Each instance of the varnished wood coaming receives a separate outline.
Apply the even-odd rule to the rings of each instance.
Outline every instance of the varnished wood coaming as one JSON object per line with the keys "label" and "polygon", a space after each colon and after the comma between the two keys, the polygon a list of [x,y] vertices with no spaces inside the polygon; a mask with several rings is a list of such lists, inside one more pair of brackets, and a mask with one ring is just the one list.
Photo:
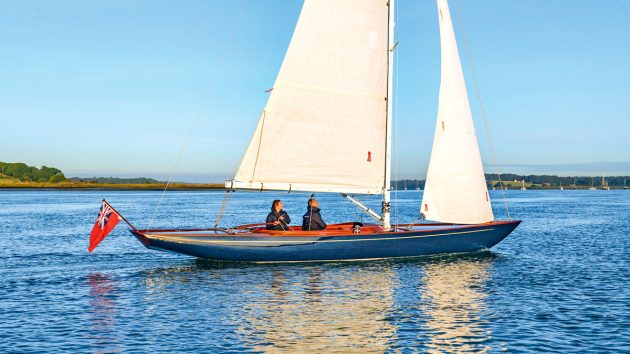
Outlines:
{"label": "varnished wood coaming", "polygon": [[275,238],[282,237],[323,237],[381,235],[406,235],[410,234],[440,232],[446,229],[451,230],[478,228],[489,228],[502,225],[516,223],[521,221],[495,221],[487,223],[475,224],[426,223],[422,224],[403,224],[397,225],[391,230],[384,230],[380,225],[372,224],[365,224],[359,228],[360,232],[356,233],[352,226],[356,223],[351,222],[328,225],[327,230],[305,231],[299,226],[292,226],[290,231],[268,230],[261,226],[262,224],[253,224],[241,225],[231,229],[225,228],[216,229],[212,228],[166,229],[157,229],[137,230],[135,234],[144,236],[153,235],[176,237],[204,237],[247,236],[264,237],[266,236]]}

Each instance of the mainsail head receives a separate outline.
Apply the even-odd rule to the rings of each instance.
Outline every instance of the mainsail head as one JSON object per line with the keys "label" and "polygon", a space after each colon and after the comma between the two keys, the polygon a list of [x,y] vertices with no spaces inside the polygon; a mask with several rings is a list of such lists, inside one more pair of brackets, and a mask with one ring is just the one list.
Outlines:
{"label": "mainsail head", "polygon": [[232,188],[319,191],[350,193],[381,194],[385,188],[385,171],[387,103],[388,8],[386,0],[305,0],[298,22],[278,76],[263,113],[233,181],[225,185]]}
{"label": "mainsail head", "polygon": [[455,36],[447,0],[437,0],[438,9],[441,49],[441,81],[439,97],[438,115],[432,151],[422,203],[422,212],[428,220],[453,223],[470,224],[489,222],[494,220],[475,131]]}

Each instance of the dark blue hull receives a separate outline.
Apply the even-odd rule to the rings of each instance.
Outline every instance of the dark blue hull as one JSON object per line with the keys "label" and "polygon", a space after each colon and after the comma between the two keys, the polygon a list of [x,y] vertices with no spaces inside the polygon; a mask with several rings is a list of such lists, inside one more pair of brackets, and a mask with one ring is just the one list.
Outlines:
{"label": "dark blue hull", "polygon": [[476,225],[453,225],[445,227],[414,230],[338,236],[275,236],[255,234],[219,235],[198,234],[179,232],[161,232],[154,230],[150,232],[134,232],[135,236],[148,248],[179,253],[196,257],[215,260],[249,262],[298,262],[362,260],[413,257],[436,254],[474,252],[489,249],[505,238],[519,225],[520,221],[507,221]]}

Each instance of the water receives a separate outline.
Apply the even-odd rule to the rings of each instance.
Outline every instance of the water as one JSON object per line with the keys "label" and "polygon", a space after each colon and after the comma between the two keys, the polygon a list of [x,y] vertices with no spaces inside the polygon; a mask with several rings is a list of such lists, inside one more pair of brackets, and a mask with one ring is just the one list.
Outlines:
{"label": "water", "polygon": [[[119,211],[138,226],[146,228],[160,199],[160,192],[60,191],[0,191],[0,352],[71,351],[104,352],[359,352],[485,351],[496,352],[630,352],[630,191],[507,191],[511,215],[525,221],[513,234],[491,251],[468,255],[429,257],[405,261],[292,265],[248,265],[220,264],[144,249],[121,224],[91,255],[86,252],[88,236],[102,197],[106,197]],[[221,192],[167,192],[151,224],[155,227],[189,227],[213,225],[224,196]],[[307,194],[235,193],[221,222],[226,225],[263,220],[274,198],[281,197],[294,222],[300,220]],[[359,211],[336,195],[319,196],[326,222],[359,219]],[[395,203],[399,222],[412,222],[417,216],[421,191],[400,192]],[[493,196],[497,217],[506,217],[498,191]],[[378,208],[378,199],[367,199],[371,207]]]}

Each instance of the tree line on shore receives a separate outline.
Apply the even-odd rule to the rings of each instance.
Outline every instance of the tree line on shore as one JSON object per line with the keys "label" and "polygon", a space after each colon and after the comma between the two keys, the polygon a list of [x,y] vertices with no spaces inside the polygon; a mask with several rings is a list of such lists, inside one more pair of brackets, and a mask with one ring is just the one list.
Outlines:
{"label": "tree line on shore", "polygon": [[615,176],[605,177],[599,176],[595,177],[591,176],[566,176],[544,175],[530,175],[502,174],[497,178],[497,174],[486,174],[486,180],[495,182],[492,186],[499,187],[499,178],[502,182],[519,182],[523,180],[527,183],[536,184],[534,185],[565,187],[575,185],[577,187],[585,187],[593,185],[597,187],[602,185],[602,181],[606,186],[623,186],[629,176]]}
{"label": "tree line on shore", "polygon": [[27,165],[23,163],[10,163],[0,162],[0,173],[6,176],[11,177],[24,182],[42,182],[57,183],[65,181],[66,178],[62,171],[53,167],[42,166],[39,168]]}
{"label": "tree line on shore", "polygon": [[[101,177],[83,178],[74,177],[67,179],[61,170],[53,167],[43,166],[39,168],[20,163],[10,163],[0,162],[0,174],[16,179],[22,182],[41,182],[56,183],[68,181],[98,184],[146,184],[165,183],[154,179],[142,177],[132,178]],[[488,186],[499,188],[503,186],[520,186],[522,180],[529,186],[552,187],[573,187],[589,187],[593,185],[597,187],[602,186],[602,176],[595,177],[585,176],[528,175],[522,175],[508,173],[500,175],[492,174],[485,175]],[[406,190],[424,189],[425,179],[404,179],[391,182],[393,188],[399,190]],[[613,187],[621,187],[626,185],[629,176],[611,176],[605,178],[605,185]]]}
{"label": "tree line on shore", "polygon": [[92,184],[156,184],[165,183],[152,178],[146,178],[144,177],[132,178],[100,177],[82,178],[74,177],[66,178],[63,172],[57,168],[45,166],[38,168],[33,166],[29,166],[24,163],[12,163],[0,162],[0,178],[4,176],[23,182],[57,183],[64,182],[78,182]]}
{"label": "tree line on shore", "polygon": [[[589,176],[567,176],[545,175],[522,175],[508,173],[504,174],[485,174],[488,187],[493,187],[500,188],[502,183],[504,187],[515,185],[519,187],[523,180],[528,185],[554,187],[571,187],[574,185],[577,187],[589,187],[593,185],[597,187],[602,186],[602,176],[595,177]],[[406,190],[424,189],[425,183],[425,179],[404,179],[402,180],[392,181],[392,188],[399,190]],[[611,176],[605,178],[605,185],[613,187],[621,187],[630,183],[630,176]]]}
{"label": "tree line on shore", "polygon": [[156,184],[167,183],[165,182],[150,178],[143,177],[131,178],[103,177],[72,177],[68,179],[75,182],[91,183],[102,184]]}

